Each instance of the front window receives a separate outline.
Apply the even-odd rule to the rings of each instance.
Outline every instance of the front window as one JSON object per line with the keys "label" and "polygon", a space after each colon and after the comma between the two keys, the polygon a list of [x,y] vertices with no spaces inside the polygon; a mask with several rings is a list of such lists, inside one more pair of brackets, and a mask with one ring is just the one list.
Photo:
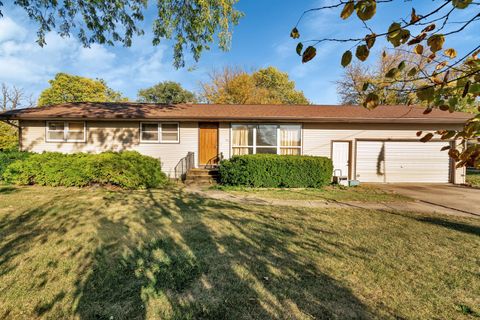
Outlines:
{"label": "front window", "polygon": [[159,140],[159,127],[157,123],[142,123],[141,126],[141,141],[148,142],[158,142]]}
{"label": "front window", "polygon": [[163,142],[178,142],[179,140],[179,127],[177,123],[164,123],[161,125],[162,141]]}
{"label": "front window", "polygon": [[285,155],[301,155],[301,127],[298,125],[281,125],[279,129],[280,135],[280,154]]}
{"label": "front window", "polygon": [[254,144],[254,133],[255,125],[232,125],[233,133],[233,155],[238,155],[253,154]]}
{"label": "front window", "polygon": [[85,131],[85,122],[77,121],[52,121],[47,123],[47,129],[46,138],[47,142],[85,142],[86,138]]}
{"label": "front window", "polygon": [[233,155],[255,154],[270,154],[293,155],[301,155],[301,125],[291,124],[282,125],[272,124],[232,124],[232,151]]}
{"label": "front window", "polygon": [[179,123],[141,123],[141,136],[140,138],[141,142],[160,143],[179,143]]}

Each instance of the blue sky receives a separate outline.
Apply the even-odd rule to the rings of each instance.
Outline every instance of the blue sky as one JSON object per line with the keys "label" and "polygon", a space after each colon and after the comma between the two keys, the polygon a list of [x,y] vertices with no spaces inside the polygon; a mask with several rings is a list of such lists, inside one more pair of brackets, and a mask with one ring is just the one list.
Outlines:
{"label": "blue sky", "polygon": [[[65,72],[88,77],[105,79],[110,86],[132,99],[136,98],[137,91],[164,80],[174,80],[193,91],[200,91],[200,82],[208,80],[208,74],[214,69],[220,69],[225,66],[238,66],[248,70],[273,65],[288,73],[290,77],[312,102],[320,104],[334,104],[338,102],[335,83],[343,71],[339,61],[342,53],[350,48],[352,44],[325,43],[317,48],[317,58],[303,65],[295,52],[296,41],[289,37],[290,30],[304,10],[338,2],[327,0],[313,1],[241,0],[236,7],[246,15],[234,29],[231,50],[227,52],[220,51],[213,45],[211,50],[203,53],[201,60],[197,64],[187,57],[187,67],[179,70],[172,68],[171,42],[165,41],[156,47],[151,46],[150,23],[155,11],[148,12],[144,28],[147,35],[135,39],[131,48],[94,45],[90,48],[83,48],[74,37],[64,39],[53,33],[47,34],[47,45],[41,49],[36,43],[36,27],[21,9],[7,5],[3,9],[4,17],[0,19],[0,82],[22,87],[36,98],[42,90],[48,87],[48,81],[58,72]],[[313,12],[305,17],[299,28],[303,39],[315,39],[325,37],[351,37],[364,36],[368,32],[355,16],[343,22],[339,17],[340,8],[321,12]],[[441,1],[400,1],[378,5],[377,16],[368,23],[378,33],[385,30],[396,19],[403,18],[408,19],[413,4],[419,14],[439,5]],[[448,38],[445,47],[454,46],[462,54],[480,43],[480,34],[474,25],[461,34]],[[474,7],[466,10],[458,11],[451,21],[462,20],[472,15]],[[380,42],[368,63],[374,62],[384,43]],[[450,25],[451,29],[459,25]]]}

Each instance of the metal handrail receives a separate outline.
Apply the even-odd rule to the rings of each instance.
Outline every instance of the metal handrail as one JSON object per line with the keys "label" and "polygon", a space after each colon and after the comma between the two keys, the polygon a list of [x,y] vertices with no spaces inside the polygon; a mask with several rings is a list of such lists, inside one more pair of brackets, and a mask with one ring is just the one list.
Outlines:
{"label": "metal handrail", "polygon": [[186,178],[186,175],[189,170],[193,168],[194,168],[194,152],[188,152],[186,156],[180,159],[180,160],[175,167],[174,172],[175,170],[175,178],[177,179],[181,179],[183,182]]}
{"label": "metal handrail", "polygon": [[205,163],[205,168],[208,169],[212,169],[218,166],[218,163],[223,160],[223,152],[220,152],[220,153],[208,160],[206,164]]}

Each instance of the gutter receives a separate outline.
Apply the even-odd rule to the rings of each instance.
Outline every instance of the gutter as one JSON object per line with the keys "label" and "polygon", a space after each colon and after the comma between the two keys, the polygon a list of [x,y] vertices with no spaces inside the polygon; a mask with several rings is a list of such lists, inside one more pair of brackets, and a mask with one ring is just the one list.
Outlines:
{"label": "gutter", "polygon": [[276,122],[290,122],[319,123],[368,123],[391,124],[395,124],[399,123],[406,124],[417,124],[421,123],[432,124],[465,124],[470,119],[453,118],[315,118],[309,118],[301,117],[297,118],[291,117],[264,117],[260,118],[242,117],[233,117],[229,118],[221,117],[175,117],[143,118],[101,118],[79,117],[23,117],[6,117],[3,120],[0,114],[0,120],[14,126],[9,120],[13,120],[52,121],[56,120],[71,121],[143,121],[162,121],[166,120],[170,121],[174,120],[179,121],[190,121],[194,122],[198,121],[213,122],[221,121],[230,122],[234,121],[249,122],[263,122],[267,121]]}

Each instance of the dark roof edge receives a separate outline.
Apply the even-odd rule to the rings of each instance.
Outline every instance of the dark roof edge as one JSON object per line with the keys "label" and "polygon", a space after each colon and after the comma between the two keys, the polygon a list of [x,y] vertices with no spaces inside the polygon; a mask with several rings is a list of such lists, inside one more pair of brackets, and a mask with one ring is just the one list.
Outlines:
{"label": "dark roof edge", "polygon": [[172,121],[216,121],[229,122],[233,121],[254,122],[262,122],[266,121],[277,122],[292,122],[315,123],[400,123],[416,123],[449,124],[465,124],[468,120],[457,118],[371,118],[326,118],[280,117],[266,117],[256,118],[234,117],[225,118],[205,117],[173,117],[151,118],[125,118],[121,117],[115,118],[101,118],[79,117],[17,117],[13,116],[9,117],[0,114],[0,121],[5,120],[21,120],[25,121],[29,120],[36,121],[72,120],[91,121],[161,121],[165,120]]}

